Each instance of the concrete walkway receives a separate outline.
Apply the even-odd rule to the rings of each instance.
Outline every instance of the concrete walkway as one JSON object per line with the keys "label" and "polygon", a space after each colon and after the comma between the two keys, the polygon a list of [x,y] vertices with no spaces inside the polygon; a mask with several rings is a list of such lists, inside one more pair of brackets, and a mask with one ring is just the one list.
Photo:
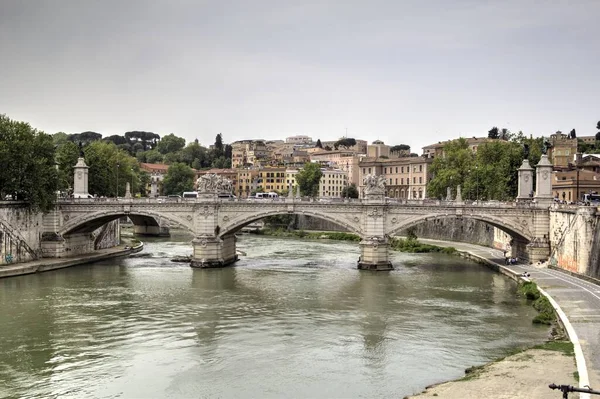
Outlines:
{"label": "concrete walkway", "polygon": [[[534,281],[557,305],[564,315],[563,323],[575,345],[577,354],[577,346],[580,345],[585,366],[588,370],[579,370],[580,382],[584,383],[581,373],[587,373],[589,377],[589,385],[596,389],[600,389],[600,285],[587,279],[572,275],[566,271],[550,269],[543,264],[520,264],[505,266],[503,252],[492,248],[463,243],[424,239],[418,239],[422,242],[442,246],[451,246],[462,252],[465,252],[492,262],[505,273],[517,277],[527,271],[530,275],[529,280]],[[569,333],[569,326],[572,327],[573,332]]]}
{"label": "concrete walkway", "polygon": [[143,250],[143,243],[135,247],[121,245],[112,248],[97,250],[92,254],[65,258],[44,258],[33,261],[13,264],[0,265],[0,278],[17,276],[52,270],[74,266],[93,262],[116,257],[129,255]]}

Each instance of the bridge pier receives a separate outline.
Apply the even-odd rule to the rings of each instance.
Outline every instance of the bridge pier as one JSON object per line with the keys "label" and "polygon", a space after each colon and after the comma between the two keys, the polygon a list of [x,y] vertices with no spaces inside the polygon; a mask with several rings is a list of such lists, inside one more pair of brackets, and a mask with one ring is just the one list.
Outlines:
{"label": "bridge pier", "polygon": [[61,258],[85,254],[93,252],[95,248],[95,243],[91,233],[77,233],[62,237],[56,234],[47,237],[43,237],[42,248],[43,257],[50,258]]}
{"label": "bridge pier", "polygon": [[380,271],[393,270],[393,266],[389,258],[389,243],[386,237],[373,237],[370,239],[364,239],[360,242],[361,254],[358,263],[358,269],[365,270],[371,270]]}
{"label": "bridge pier", "polygon": [[238,257],[236,253],[235,236],[233,233],[222,237],[212,236],[198,236],[192,241],[193,251],[191,266],[197,268],[213,268],[224,267],[237,261]]}

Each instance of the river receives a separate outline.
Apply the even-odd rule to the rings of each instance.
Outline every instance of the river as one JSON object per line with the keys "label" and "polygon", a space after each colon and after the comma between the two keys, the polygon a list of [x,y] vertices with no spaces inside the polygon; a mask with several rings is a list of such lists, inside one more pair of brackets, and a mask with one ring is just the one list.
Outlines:
{"label": "river", "polygon": [[0,281],[0,397],[19,398],[167,398],[382,397],[402,397],[419,391],[430,384],[463,376],[466,367],[491,361],[512,349],[541,342],[548,336],[548,328],[531,325],[535,311],[516,294],[516,283],[484,267],[456,256],[393,253],[392,261],[397,269],[391,272],[357,271],[358,243],[298,240],[248,235],[239,237],[237,248],[247,254],[233,267],[210,270],[191,269],[187,264],[169,262],[172,256],[191,254],[190,236],[174,236],[170,239],[147,239],[145,251],[148,257],[125,258]]}

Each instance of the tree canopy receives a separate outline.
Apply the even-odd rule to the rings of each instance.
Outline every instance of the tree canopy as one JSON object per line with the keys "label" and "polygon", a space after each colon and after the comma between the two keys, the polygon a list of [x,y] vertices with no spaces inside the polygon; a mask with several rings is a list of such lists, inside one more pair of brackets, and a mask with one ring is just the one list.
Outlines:
{"label": "tree canopy", "polygon": [[164,136],[159,142],[156,148],[162,154],[174,153],[184,148],[185,144],[185,139],[177,136],[171,133],[171,134]]}
{"label": "tree canopy", "polygon": [[436,198],[445,198],[447,187],[451,188],[453,195],[456,195],[457,186],[461,185],[463,199],[498,200],[510,200],[515,198],[517,194],[517,171],[523,160],[525,145],[528,149],[528,158],[532,167],[538,164],[542,152],[543,138],[527,138],[520,132],[507,141],[499,140],[480,145],[475,154],[469,147],[467,141],[463,138],[449,142],[444,148],[444,156],[435,158],[431,167],[433,177],[428,185],[429,196]]}
{"label": "tree canopy", "polygon": [[355,184],[353,183],[348,186],[344,187],[341,194],[342,197],[355,198],[359,198],[359,193],[357,188]]}
{"label": "tree canopy", "polygon": [[10,120],[5,114],[0,114],[0,198],[4,199],[5,195],[10,195],[14,198],[28,202],[29,206],[34,210],[49,211],[54,205],[58,183],[58,176],[55,166],[54,156],[55,152],[53,137],[31,127],[28,123]]}
{"label": "tree canopy", "polygon": [[300,189],[301,194],[305,196],[317,197],[319,192],[319,186],[320,180],[323,175],[319,164],[315,163],[308,163],[296,174],[296,181]]}
{"label": "tree canopy", "polygon": [[345,138],[345,137],[340,139],[334,144],[334,148],[337,149],[340,147],[343,147],[347,149],[356,145],[356,140],[353,138]]}
{"label": "tree canopy", "polygon": [[181,195],[184,191],[193,191],[195,172],[190,167],[183,163],[175,163],[169,166],[167,173],[163,181],[163,189],[165,195]]}

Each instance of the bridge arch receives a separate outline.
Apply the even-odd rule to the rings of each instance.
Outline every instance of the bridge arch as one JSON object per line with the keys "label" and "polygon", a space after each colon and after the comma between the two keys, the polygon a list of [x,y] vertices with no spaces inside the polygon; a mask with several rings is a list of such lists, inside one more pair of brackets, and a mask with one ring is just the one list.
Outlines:
{"label": "bridge arch", "polygon": [[267,210],[269,209],[244,214],[226,222],[221,225],[219,235],[221,237],[235,232],[248,225],[265,217],[280,215],[290,215],[288,214],[310,216],[329,221],[341,227],[345,228],[350,232],[362,237],[363,233],[359,223],[354,224],[345,219],[335,217],[330,214],[313,210],[307,210],[305,209],[292,211],[284,210]]}
{"label": "bridge arch", "polygon": [[531,242],[534,238],[531,232],[527,229],[511,220],[507,220],[490,215],[476,214],[465,214],[461,215],[442,213],[438,214],[432,213],[433,214],[421,215],[417,215],[404,220],[399,220],[397,224],[392,225],[388,230],[387,234],[391,236],[397,234],[401,231],[431,220],[442,219],[469,219],[483,222],[495,227],[514,237],[524,241]]}
{"label": "bridge arch", "polygon": [[160,225],[159,221],[162,219],[166,220],[173,224],[182,226],[193,234],[193,230],[190,221],[181,219],[169,213],[154,212],[146,210],[136,211],[110,210],[105,210],[79,216],[75,218],[67,220],[59,231],[59,235],[67,235],[77,233],[90,233],[105,224],[118,218],[126,216],[138,221],[153,220],[156,225]]}

